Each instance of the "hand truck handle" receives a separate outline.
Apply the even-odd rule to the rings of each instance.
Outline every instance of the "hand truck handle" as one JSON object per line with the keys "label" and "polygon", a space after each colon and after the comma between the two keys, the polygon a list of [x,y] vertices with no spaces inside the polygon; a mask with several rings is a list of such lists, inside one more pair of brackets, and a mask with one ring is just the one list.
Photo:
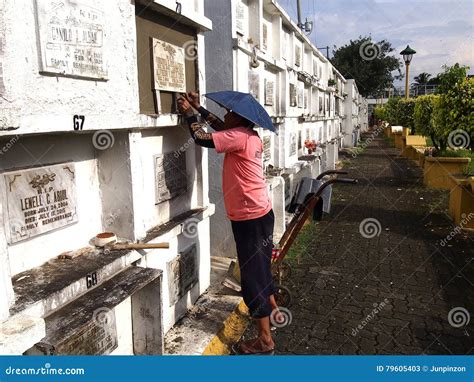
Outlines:
{"label": "hand truck handle", "polygon": [[330,170],[323,172],[316,177],[317,180],[319,180],[323,178],[325,176],[333,174],[348,174],[348,172],[347,171],[337,170]]}
{"label": "hand truck handle", "polygon": [[336,178],[335,181],[335,183],[340,183],[353,184],[357,184],[358,182],[358,180],[357,179],[345,178]]}

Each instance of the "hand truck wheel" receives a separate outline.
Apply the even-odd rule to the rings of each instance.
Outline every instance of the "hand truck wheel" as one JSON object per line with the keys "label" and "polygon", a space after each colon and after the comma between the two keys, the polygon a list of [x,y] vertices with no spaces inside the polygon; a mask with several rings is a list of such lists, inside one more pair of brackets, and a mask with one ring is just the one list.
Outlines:
{"label": "hand truck wheel", "polygon": [[275,292],[274,294],[275,300],[278,306],[287,307],[291,306],[292,298],[291,293],[289,289],[279,284],[275,284]]}

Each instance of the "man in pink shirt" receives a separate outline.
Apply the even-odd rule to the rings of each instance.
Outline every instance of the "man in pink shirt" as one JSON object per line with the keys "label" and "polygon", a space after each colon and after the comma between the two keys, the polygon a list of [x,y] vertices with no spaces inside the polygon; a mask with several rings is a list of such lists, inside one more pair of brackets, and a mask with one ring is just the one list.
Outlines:
{"label": "man in pink shirt", "polygon": [[[239,343],[237,351],[240,354],[273,354],[274,345],[270,329],[270,316],[273,310],[277,308],[273,294],[274,290],[271,269],[271,259],[274,216],[264,177],[262,160],[263,144],[257,132],[253,130],[254,124],[245,118],[229,110],[225,116],[223,122],[200,106],[198,93],[189,93],[184,97],[178,98],[178,107],[185,116],[195,143],[208,148],[215,148],[218,153],[225,153],[223,168],[223,186],[224,202],[228,218],[230,219],[235,240],[241,276],[242,295],[252,317],[256,320],[258,331],[258,338]],[[195,116],[192,107],[200,113],[216,132],[212,133],[206,132]]]}

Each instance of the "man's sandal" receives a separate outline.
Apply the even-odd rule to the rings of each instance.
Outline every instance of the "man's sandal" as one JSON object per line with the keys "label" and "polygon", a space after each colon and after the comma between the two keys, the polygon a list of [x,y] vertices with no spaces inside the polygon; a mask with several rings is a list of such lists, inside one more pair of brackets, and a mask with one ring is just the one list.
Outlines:
{"label": "man's sandal", "polygon": [[[257,341],[255,340],[248,340],[250,341],[245,341],[239,342],[233,345],[232,346],[232,350],[233,354],[238,355],[274,355],[274,348],[269,349],[265,350],[261,350],[254,347],[251,343],[255,343]],[[244,342],[246,349],[242,349],[241,346]]]}

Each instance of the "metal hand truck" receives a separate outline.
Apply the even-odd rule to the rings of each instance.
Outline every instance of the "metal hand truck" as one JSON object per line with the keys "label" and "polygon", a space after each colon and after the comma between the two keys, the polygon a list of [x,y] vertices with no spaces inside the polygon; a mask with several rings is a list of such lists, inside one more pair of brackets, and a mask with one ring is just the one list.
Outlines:
{"label": "metal hand truck", "polygon": [[290,212],[294,211],[295,213],[278,244],[278,248],[274,250],[272,257],[272,273],[274,280],[275,291],[274,295],[277,305],[287,307],[291,304],[292,297],[289,289],[281,284],[288,279],[291,273],[291,267],[284,259],[294,241],[304,225],[317,205],[322,202],[321,198],[324,190],[329,186],[336,183],[355,184],[359,181],[355,179],[331,177],[326,180],[322,179],[327,176],[341,174],[348,174],[345,171],[332,170],[321,173],[316,179],[318,188],[309,192],[303,196],[302,204],[297,201],[302,198],[301,191],[302,180],[296,189],[289,208]]}

